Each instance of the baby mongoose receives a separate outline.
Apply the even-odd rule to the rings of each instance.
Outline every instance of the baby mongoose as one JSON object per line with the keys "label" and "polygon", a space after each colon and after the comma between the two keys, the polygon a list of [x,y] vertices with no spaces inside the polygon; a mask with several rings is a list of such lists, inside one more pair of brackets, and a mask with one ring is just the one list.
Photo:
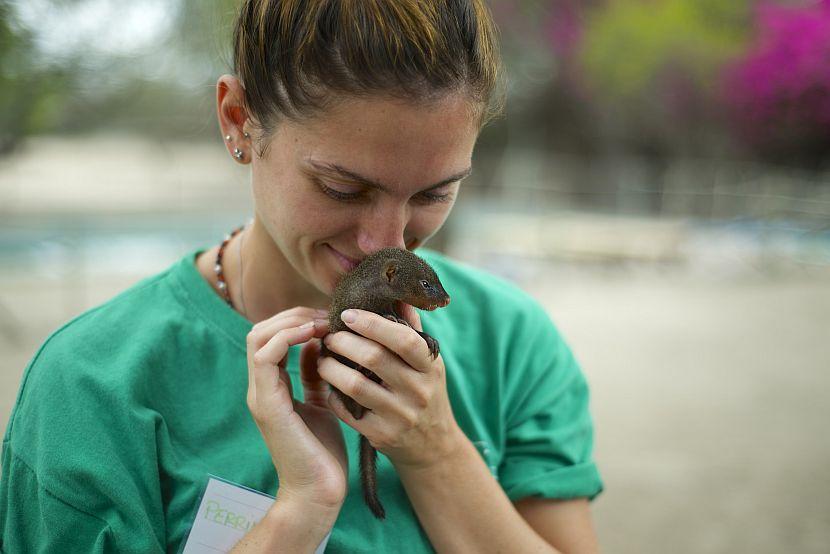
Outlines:
{"label": "baby mongoose", "polygon": [[[409,251],[395,248],[386,248],[372,254],[341,278],[333,293],[329,315],[329,329],[331,333],[350,330],[341,319],[341,313],[346,309],[355,308],[374,312],[396,322],[409,326],[406,320],[401,317],[399,307],[403,302],[426,311],[445,306],[451,301],[432,267],[419,257]],[[385,518],[385,511],[377,496],[376,467],[376,451],[365,436],[360,435],[360,474],[366,503],[377,519]],[[376,383],[380,383],[381,379],[371,371],[329,350],[323,345],[321,356],[331,356],[344,364],[357,369]],[[365,408],[337,389],[332,388],[356,420],[364,415]],[[425,341],[434,360],[439,354],[439,342],[424,332],[418,332]]]}

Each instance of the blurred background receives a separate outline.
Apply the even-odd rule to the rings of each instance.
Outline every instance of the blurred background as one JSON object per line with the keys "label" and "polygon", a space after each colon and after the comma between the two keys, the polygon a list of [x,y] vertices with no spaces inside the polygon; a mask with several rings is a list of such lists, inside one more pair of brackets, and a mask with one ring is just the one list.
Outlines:
{"label": "blurred background", "polygon": [[[544,304],[581,361],[592,390],[597,459],[607,487],[593,506],[603,550],[617,553],[828,552],[830,543],[830,376],[830,1],[678,0],[492,0],[509,78],[507,116],[484,130],[455,212],[431,246],[518,283]],[[5,428],[25,365],[52,330],[81,312],[168,265],[192,248],[212,246],[251,215],[248,174],[226,154],[215,118],[214,85],[218,76],[230,70],[230,30],[236,2],[192,0],[0,0],[0,425]]]}

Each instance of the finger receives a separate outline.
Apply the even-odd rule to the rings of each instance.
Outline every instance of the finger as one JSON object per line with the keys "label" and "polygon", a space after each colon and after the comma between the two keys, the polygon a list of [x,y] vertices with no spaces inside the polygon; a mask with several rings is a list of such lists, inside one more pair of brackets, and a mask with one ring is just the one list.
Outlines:
{"label": "finger", "polygon": [[327,310],[313,308],[301,306],[297,306],[288,310],[285,310],[274,315],[267,319],[259,323],[264,324],[270,324],[271,322],[290,317],[298,316],[307,317],[311,319],[318,318],[325,318],[329,315]]}
{"label": "finger", "polygon": [[402,385],[402,376],[407,375],[405,370],[409,368],[397,355],[379,343],[348,331],[343,331],[327,335],[322,342],[332,351],[337,353],[374,372],[383,380],[385,385],[397,391]]}
{"label": "finger", "polygon": [[[328,313],[323,310],[317,310],[306,307],[300,306],[280,312],[272,317],[253,326],[247,337],[247,358],[248,366],[249,400],[256,400],[256,386],[253,356],[257,352],[282,329],[300,326],[311,321],[315,321],[315,336],[322,337],[328,332],[328,323],[327,316],[323,319],[314,319]],[[287,375],[281,379],[289,386],[289,393],[291,390],[291,383]]]}
{"label": "finger", "polygon": [[247,335],[247,355],[249,368],[254,365],[253,356],[258,352],[281,331],[285,329],[298,328],[312,321],[305,317],[297,316],[291,316],[270,324],[260,323],[255,325]]}
{"label": "finger", "polygon": [[[261,391],[271,391],[276,390],[277,382],[274,378],[274,372],[285,357],[290,346],[308,341],[312,337],[314,330],[313,324],[307,323],[302,326],[281,330],[259,350],[252,356],[254,380],[257,393]],[[285,377],[279,376],[284,380],[288,379],[287,372]]]}
{"label": "finger", "polygon": [[376,416],[370,411],[366,411],[360,420],[356,420],[349,411],[337,393],[331,391],[326,402],[329,407],[339,419],[360,433],[365,434],[367,426]]}
{"label": "finger", "polygon": [[258,323],[255,327],[269,328],[273,323],[290,318],[295,318],[299,317],[307,320],[312,319],[320,319],[328,317],[328,312],[325,310],[316,309],[302,306],[297,306],[297,307],[277,313],[269,318]]}
{"label": "finger", "polygon": [[350,322],[343,319],[347,326],[355,332],[379,343],[398,355],[407,365],[419,371],[425,372],[430,368],[433,361],[426,343],[416,331],[409,327],[391,321],[377,314],[363,310],[353,309],[346,312],[354,312],[355,316],[354,320]]}
{"label": "finger", "polygon": [[300,359],[300,375],[304,393],[304,403],[326,408],[328,407],[327,400],[330,390],[328,383],[320,377],[317,369],[317,365],[321,348],[320,342],[316,340],[311,340],[302,347]]}
{"label": "finger", "polygon": [[[265,398],[272,394],[279,394],[279,383],[286,387],[286,395],[292,402],[292,406],[297,402],[294,400],[292,380],[285,368],[278,365],[273,365],[264,369],[268,375],[268,381],[265,388],[257,385],[257,376],[260,370],[255,368],[253,360],[248,365],[248,383],[247,400],[249,407],[257,405],[258,391],[259,393],[259,398]],[[277,379],[272,379],[275,371],[277,375]]]}
{"label": "finger", "polygon": [[409,322],[410,326],[415,329],[419,331],[423,331],[420,316],[418,312],[412,305],[401,302],[400,308],[402,317]]}
{"label": "finger", "polygon": [[300,326],[311,321],[315,322],[315,327],[320,327],[322,337],[322,329],[328,329],[328,323],[327,318],[317,317],[316,311],[307,308],[303,308],[303,313],[299,313],[287,314],[287,312],[283,312],[272,318],[265,320],[254,325],[249,334],[249,339],[253,338],[253,346],[255,351],[261,348],[278,332],[283,329]]}
{"label": "finger", "polygon": [[327,318],[325,319],[314,319],[315,330],[314,334],[315,338],[321,338],[329,334],[329,322]]}
{"label": "finger", "polygon": [[396,401],[395,396],[392,392],[367,377],[360,372],[341,363],[332,357],[321,358],[318,364],[318,373],[325,381],[369,410],[379,410],[388,412]]}

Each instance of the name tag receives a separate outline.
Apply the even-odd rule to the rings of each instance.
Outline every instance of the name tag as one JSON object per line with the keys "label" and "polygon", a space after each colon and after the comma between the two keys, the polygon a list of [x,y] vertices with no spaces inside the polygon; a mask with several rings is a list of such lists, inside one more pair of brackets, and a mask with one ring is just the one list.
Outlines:
{"label": "name tag", "polygon": [[[181,554],[214,554],[218,552],[229,552],[265,515],[276,499],[272,496],[210,475],[208,483]],[[322,554],[330,536],[329,532],[314,554]]]}

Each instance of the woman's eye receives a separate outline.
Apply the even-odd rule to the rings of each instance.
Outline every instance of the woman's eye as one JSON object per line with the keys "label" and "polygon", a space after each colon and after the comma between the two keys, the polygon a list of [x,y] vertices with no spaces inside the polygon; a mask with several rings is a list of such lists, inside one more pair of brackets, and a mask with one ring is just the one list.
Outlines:
{"label": "woman's eye", "polygon": [[[323,193],[332,198],[339,201],[356,201],[363,200],[367,193],[359,188],[344,184],[330,185],[325,183],[321,180],[315,179],[317,185]],[[453,196],[451,187],[448,186],[422,192],[417,194],[412,197],[414,201],[424,204],[436,204],[451,201]]]}
{"label": "woman's eye", "polygon": [[414,197],[425,203],[435,203],[446,202],[452,199],[451,189],[448,187],[443,187],[430,191],[424,191]]}
{"label": "woman's eye", "polygon": [[362,194],[360,191],[347,191],[327,185],[320,181],[318,181],[318,185],[324,194],[336,200],[347,201],[358,199]]}

